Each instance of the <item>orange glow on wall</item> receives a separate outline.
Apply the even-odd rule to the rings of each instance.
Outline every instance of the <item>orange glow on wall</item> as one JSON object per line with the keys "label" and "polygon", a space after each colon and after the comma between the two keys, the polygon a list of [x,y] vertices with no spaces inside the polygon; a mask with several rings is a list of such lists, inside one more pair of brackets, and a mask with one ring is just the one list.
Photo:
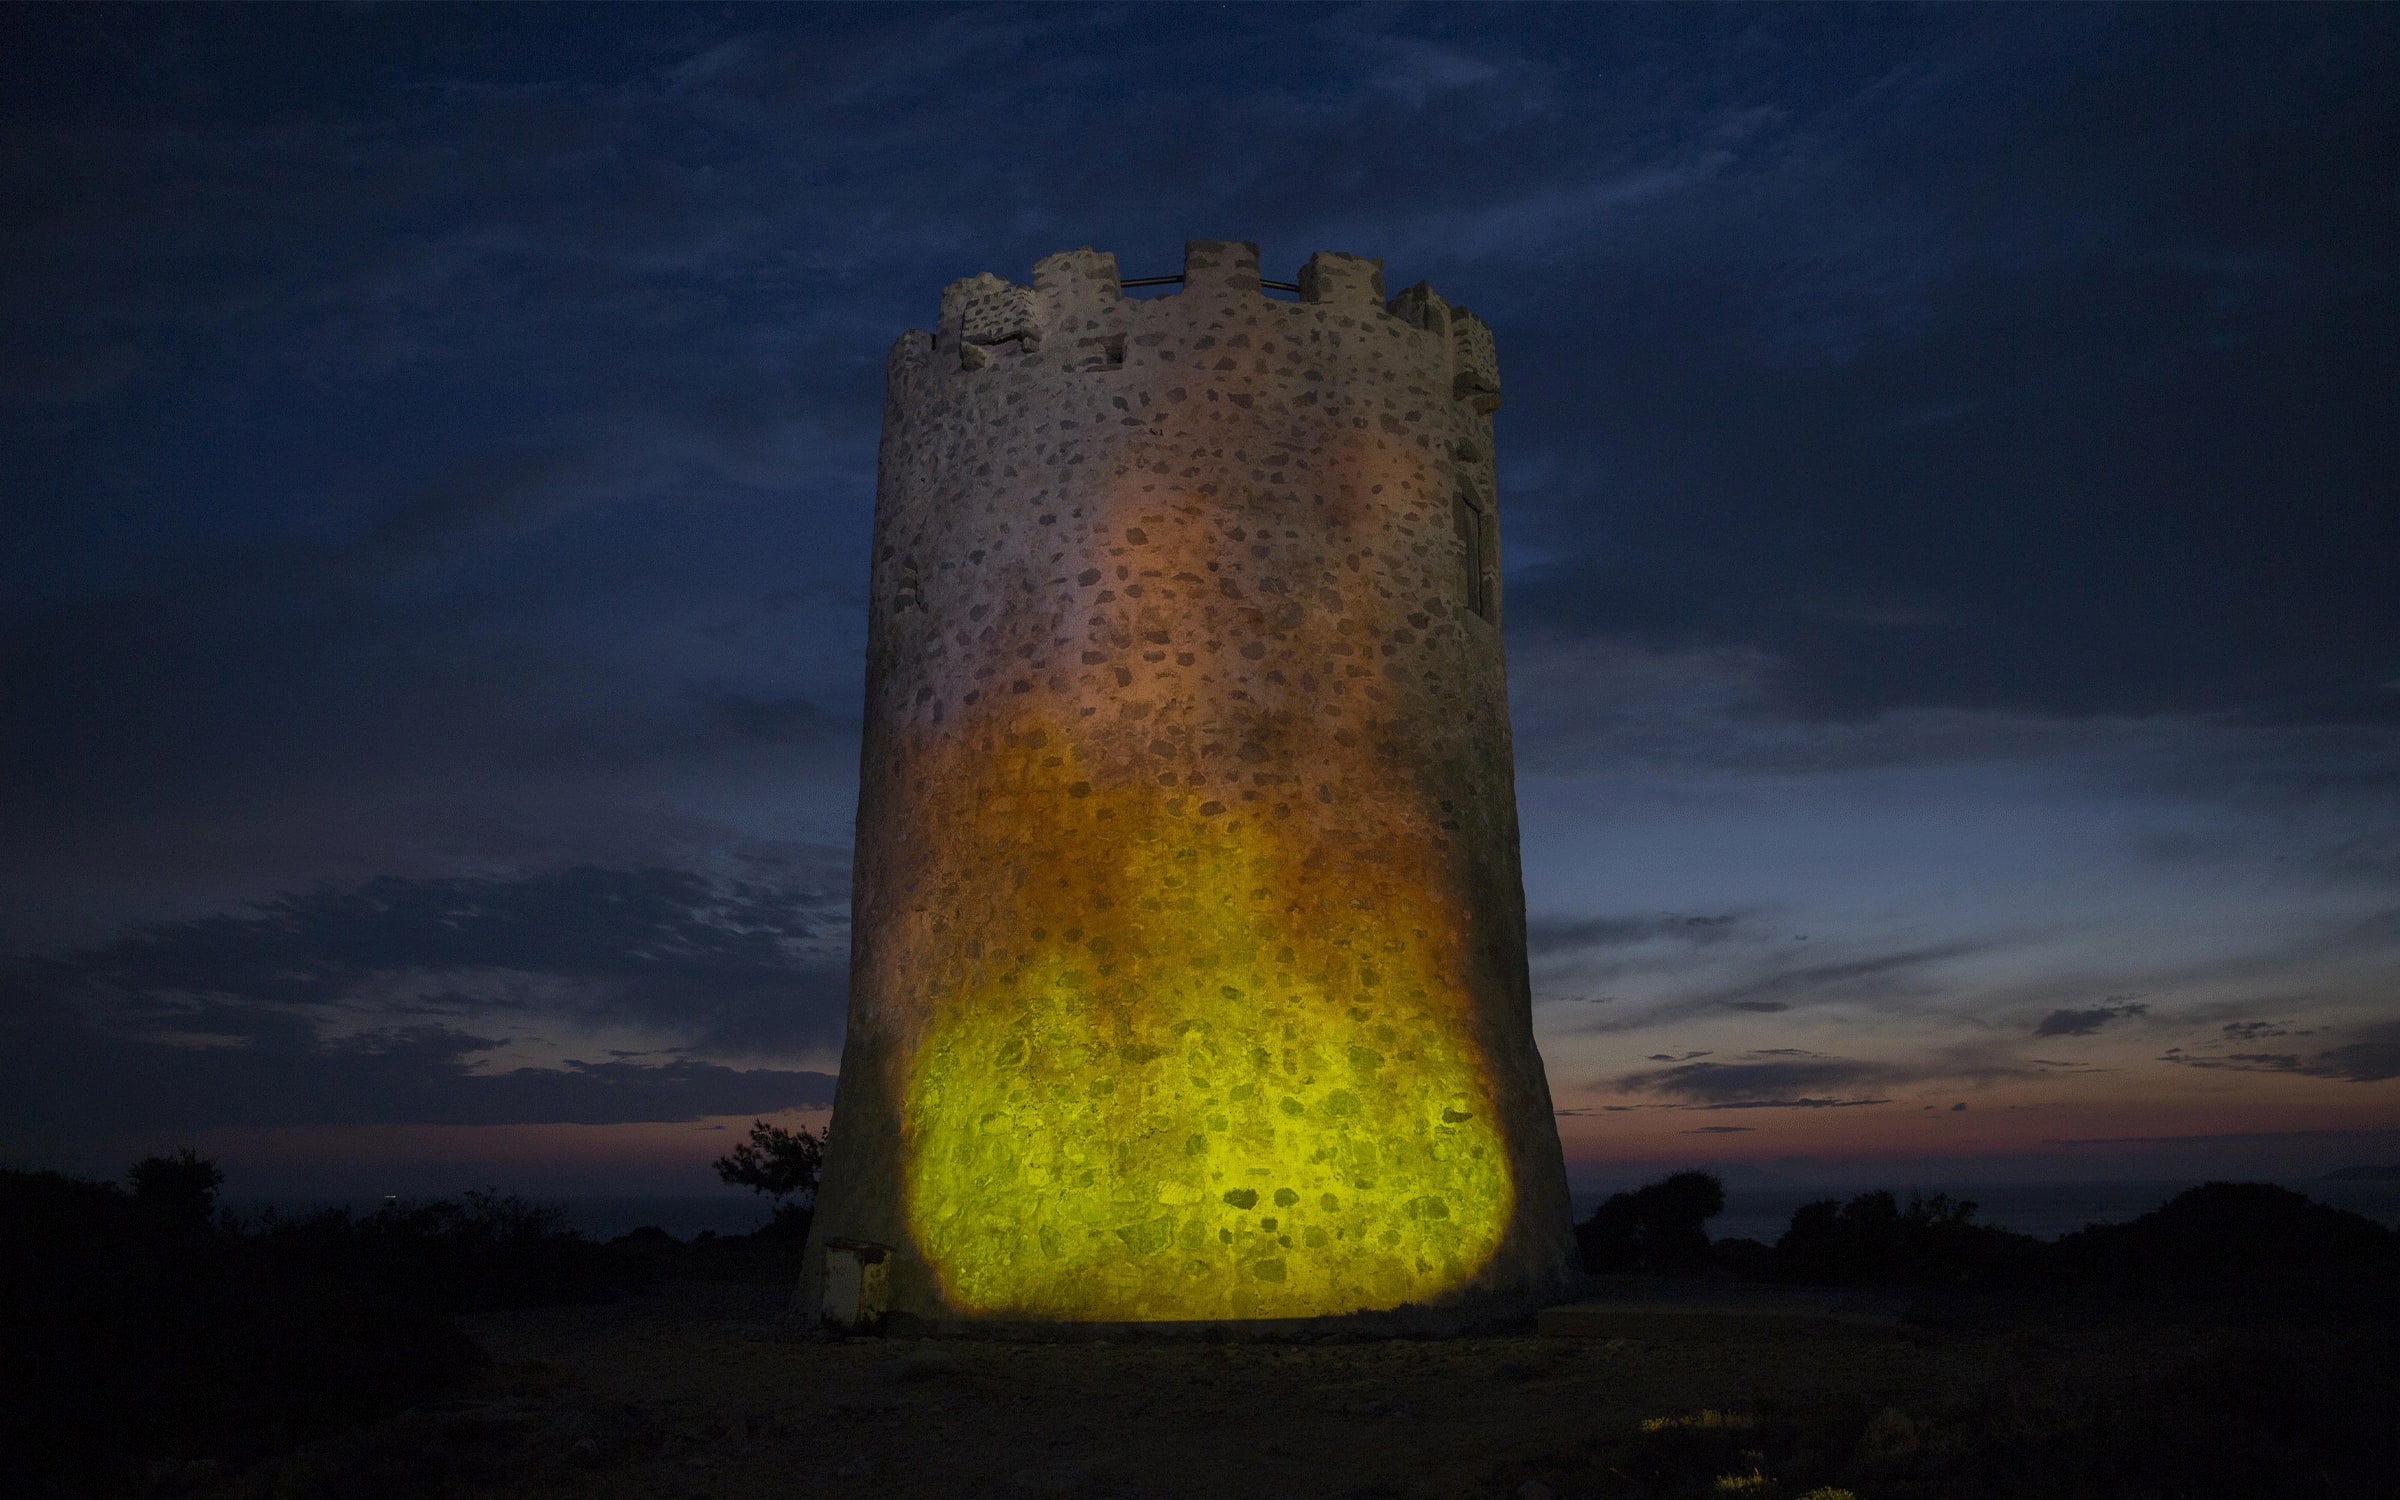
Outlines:
{"label": "orange glow on wall", "polygon": [[[1514,1203],[1486,1074],[1467,1027],[1455,920],[1425,899],[1438,885],[1406,847],[1342,849],[1336,830],[1255,806],[1207,814],[1158,785],[1096,785],[1059,734],[1031,728],[1000,736],[1028,763],[1014,794],[974,808],[963,867],[1025,870],[1005,906],[927,910],[914,952],[972,955],[930,979],[942,997],[917,1051],[906,1094],[908,1222],[951,1302],[975,1313],[1119,1320],[1271,1317],[1359,1311],[1426,1299],[1464,1283],[1493,1252]],[[929,768],[919,787],[955,785]]]}

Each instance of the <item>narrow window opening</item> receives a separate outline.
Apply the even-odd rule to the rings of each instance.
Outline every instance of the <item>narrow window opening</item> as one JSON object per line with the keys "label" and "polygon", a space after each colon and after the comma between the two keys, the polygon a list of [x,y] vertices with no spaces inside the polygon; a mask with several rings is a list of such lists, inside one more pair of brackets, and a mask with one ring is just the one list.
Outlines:
{"label": "narrow window opening", "polygon": [[1463,489],[1454,496],[1453,514],[1454,528],[1459,543],[1461,574],[1461,597],[1469,610],[1488,621],[1496,621],[1497,588],[1494,527],[1490,515],[1475,503],[1474,497]]}

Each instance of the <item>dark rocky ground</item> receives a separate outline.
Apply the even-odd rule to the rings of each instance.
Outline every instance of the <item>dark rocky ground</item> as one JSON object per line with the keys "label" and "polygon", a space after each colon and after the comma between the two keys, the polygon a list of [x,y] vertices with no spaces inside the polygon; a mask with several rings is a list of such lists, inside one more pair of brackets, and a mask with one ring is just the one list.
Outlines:
{"label": "dark rocky ground", "polygon": [[263,1497],[540,1496],[1560,1496],[1975,1496],[2391,1496],[2393,1372],[2386,1333],[2218,1311],[2189,1315],[2078,1304],[1921,1306],[1904,1320],[1724,1316],[1689,1290],[1568,1339],[1525,1331],[1485,1337],[1370,1342],[1022,1344],[953,1340],[797,1340],[778,1329],[783,1284],[669,1282],[614,1305],[515,1310],[466,1320],[494,1363],[468,1387],[388,1421],[334,1436],[200,1491]]}
{"label": "dark rocky ground", "polygon": [[1715,1199],[1670,1180],[1612,1202],[1583,1227],[1592,1298],[1523,1327],[1452,1339],[1149,1335],[1077,1342],[798,1337],[781,1322],[806,1221],[781,1218],[755,1235],[678,1241],[653,1228],[598,1245],[566,1230],[554,1211],[494,1196],[244,1225],[210,1213],[214,1167],[188,1156],[137,1165],[132,1192],[49,1174],[0,1173],[0,1498],[459,1500],[475,1496],[1445,1496],[1747,1500],[2393,1500],[2400,1484],[2400,1234],[2268,1184],[2205,1184],[2134,1220],[2042,1243],[1972,1223],[1971,1206],[1870,1194],[1804,1206],[1774,1246],[1702,1234]]}

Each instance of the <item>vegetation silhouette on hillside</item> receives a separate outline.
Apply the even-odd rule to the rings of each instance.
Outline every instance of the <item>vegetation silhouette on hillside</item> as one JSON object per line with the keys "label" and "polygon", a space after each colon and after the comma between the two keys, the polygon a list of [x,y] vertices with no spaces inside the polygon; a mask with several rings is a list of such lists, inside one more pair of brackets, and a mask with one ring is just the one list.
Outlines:
{"label": "vegetation silhouette on hillside", "polygon": [[[121,1186],[38,1172],[0,1172],[0,1382],[21,1395],[0,1407],[0,1446],[12,1494],[114,1496],[185,1487],[415,1407],[476,1378],[486,1358],[452,1321],[463,1313],[622,1297],[664,1277],[789,1282],[806,1224],[806,1203],[790,1203],[758,1234],[678,1240],[655,1227],[599,1244],[571,1230],[560,1210],[493,1193],[245,1223],[220,1208],[217,1166],[187,1151],[137,1162]],[[2093,1226],[2049,1244],[1976,1222],[1974,1204],[1871,1192],[1804,1205],[1774,1244],[1708,1240],[1704,1225],[1724,1207],[1722,1183],[1694,1171],[1610,1198],[1577,1231],[1595,1273],[1907,1288],[1937,1318],[2025,1318],[2058,1327],[2127,1318],[2209,1319],[2241,1336],[2162,1367],[2146,1403],[2095,1414],[2044,1416],[2040,1444],[2025,1444],[2017,1421],[1943,1416],[1947,1437],[1909,1436],[1929,1416],[1809,1415],[1786,1433],[1768,1421],[1743,1443],[1800,1457],[1824,1446],[1825,1422],[1884,1432],[1878,1496],[2021,1493],[2041,1473],[2175,1474],[2190,1496],[2300,1492],[2264,1482],[2305,1459],[2381,1475],[2400,1375],[2388,1331],[2400,1317],[2400,1232],[2275,1185],[2206,1183],[2127,1223]],[[761,1123],[719,1174],[782,1200],[810,1195],[823,1138]],[[1718,1437],[1661,1430],[1652,1447],[1717,1443]],[[1969,1472],[2002,1477],[1979,1490],[1935,1479]]]}
{"label": "vegetation silhouette on hillside", "polygon": [[746,1187],[775,1200],[774,1217],[763,1232],[799,1243],[806,1240],[824,1159],[826,1132],[787,1131],[764,1120],[755,1120],[746,1141],[736,1145],[730,1155],[716,1159],[712,1166],[720,1180],[729,1185]]}
{"label": "vegetation silhouette on hillside", "polygon": [[2400,1231],[2273,1184],[2214,1182],[2195,1187],[2127,1223],[2093,1225],[2051,1242],[1975,1221],[1978,1204],[1940,1194],[1901,1203],[1882,1189],[1804,1204],[1772,1247],[1741,1238],[1710,1242],[1704,1224],[1724,1207],[1723,1184],[1710,1173],[1681,1172],[1605,1200],[1576,1230],[1587,1274],[1704,1277],[1813,1285],[1909,1288],[2026,1288],[2135,1283],[2164,1287],[2236,1282],[2298,1270],[2353,1271],[2377,1278],[2400,1271]]}
{"label": "vegetation silhouette on hillside", "polygon": [[46,1172],[0,1171],[0,1387],[20,1393],[0,1406],[0,1492],[108,1496],[143,1493],[158,1474],[221,1472],[394,1413],[456,1386],[485,1366],[485,1355],[451,1321],[457,1314],[614,1299],[665,1276],[746,1279],[792,1275],[800,1240],[787,1232],[678,1241],[656,1227],[599,1244],[570,1228],[561,1209],[487,1191],[425,1202],[391,1202],[363,1216],[342,1208],[245,1224],[217,1206],[223,1175],[215,1164],[188,1150],[135,1163],[123,1187]]}
{"label": "vegetation silhouette on hillside", "polygon": [[1710,1262],[1710,1244],[1704,1222],[1724,1210],[1725,1194],[1721,1180],[1710,1173],[1686,1170],[1632,1191],[1610,1196],[1576,1231],[1585,1269],[1592,1273],[1690,1275],[1706,1271]]}

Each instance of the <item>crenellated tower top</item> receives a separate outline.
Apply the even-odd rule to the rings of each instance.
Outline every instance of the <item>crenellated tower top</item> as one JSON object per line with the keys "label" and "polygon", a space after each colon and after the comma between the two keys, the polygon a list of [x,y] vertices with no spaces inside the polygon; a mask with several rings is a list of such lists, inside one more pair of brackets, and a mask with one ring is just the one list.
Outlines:
{"label": "crenellated tower top", "polygon": [[1221,318],[1236,298],[1296,310],[1291,317],[1336,311],[1389,321],[1419,334],[1419,357],[1439,365],[1451,394],[1485,416],[1498,409],[1501,387],[1490,327],[1465,307],[1453,307],[1422,281],[1387,300],[1380,259],[1323,250],[1312,255],[1291,284],[1262,281],[1254,242],[1189,241],[1180,275],[1136,280],[1135,288],[1174,284],[1176,292],[1150,297],[1129,296],[1114,254],[1084,247],[1051,255],[1037,262],[1028,286],[986,272],[953,282],[944,291],[935,330],[904,333],[893,348],[894,373],[931,366],[970,372],[1019,362],[1053,370],[1101,370],[1142,364],[1140,337],[1152,327],[1202,311]]}

